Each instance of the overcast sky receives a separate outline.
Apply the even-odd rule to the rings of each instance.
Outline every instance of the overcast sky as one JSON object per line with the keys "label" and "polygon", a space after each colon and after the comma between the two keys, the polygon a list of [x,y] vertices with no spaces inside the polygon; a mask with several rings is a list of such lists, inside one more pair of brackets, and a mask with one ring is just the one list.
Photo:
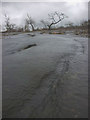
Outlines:
{"label": "overcast sky", "polygon": [[3,19],[2,20],[4,24],[4,19],[3,15],[6,13],[11,18],[11,22],[16,24],[19,25],[24,25],[24,23],[25,17],[27,13],[35,20],[37,24],[41,24],[38,22],[42,19],[47,20],[48,18],[48,13],[51,13],[55,11],[62,12],[69,17],[67,18],[60,23],[59,25],[63,25],[69,22],[72,22],[76,24],[79,24],[80,22],[88,19],[88,1],[84,2],[84,1],[86,0],[82,0],[83,2],[74,2],[76,1],[72,2],[2,2],[2,17]]}

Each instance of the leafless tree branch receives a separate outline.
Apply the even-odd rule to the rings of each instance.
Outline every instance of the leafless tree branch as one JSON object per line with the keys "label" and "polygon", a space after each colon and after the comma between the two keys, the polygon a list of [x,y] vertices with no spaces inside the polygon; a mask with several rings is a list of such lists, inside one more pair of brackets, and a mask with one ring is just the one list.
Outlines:
{"label": "leafless tree branch", "polygon": [[27,17],[25,21],[26,22],[25,25],[28,30],[29,28],[29,24],[32,28],[32,31],[34,31],[34,26],[35,22],[34,21],[29,15],[28,13],[27,16]]}
{"label": "leafless tree branch", "polygon": [[60,13],[56,11],[54,13],[48,14],[50,21],[51,21],[50,24],[46,25],[50,28],[48,29],[51,29],[51,26],[57,24],[65,18],[67,18],[67,17],[64,13]]}

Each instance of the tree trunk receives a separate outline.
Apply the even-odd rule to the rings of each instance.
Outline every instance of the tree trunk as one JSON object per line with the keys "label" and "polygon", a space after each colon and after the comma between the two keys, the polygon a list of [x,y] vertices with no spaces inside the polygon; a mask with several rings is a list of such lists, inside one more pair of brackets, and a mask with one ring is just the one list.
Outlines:
{"label": "tree trunk", "polygon": [[52,27],[51,23],[49,26],[48,24],[48,29],[51,30],[51,25]]}
{"label": "tree trunk", "polygon": [[49,27],[49,30],[51,30],[51,26],[47,26]]}
{"label": "tree trunk", "polygon": [[32,29],[32,31],[34,31],[34,27],[32,23],[31,25]]}

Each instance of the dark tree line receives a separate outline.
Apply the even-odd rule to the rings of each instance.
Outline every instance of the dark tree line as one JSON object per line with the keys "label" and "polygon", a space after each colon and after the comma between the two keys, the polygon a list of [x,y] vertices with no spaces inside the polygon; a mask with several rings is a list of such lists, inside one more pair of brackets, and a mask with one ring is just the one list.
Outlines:
{"label": "dark tree line", "polygon": [[[7,31],[8,32],[17,31],[21,32],[22,31],[30,31],[30,28],[33,32],[35,29],[35,22],[29,14],[28,13],[25,19],[24,27],[16,27],[16,25],[10,22],[10,18],[6,13],[5,15],[5,27]],[[48,14],[48,19],[47,20],[43,20],[43,19],[40,21],[41,23],[44,27],[43,28],[50,30],[52,29],[52,26],[56,25],[66,18],[68,18],[64,13],[60,13],[56,11],[55,12]],[[80,24],[83,26],[87,25],[87,21],[84,21],[84,22]],[[73,23],[68,23],[69,28],[70,27],[73,27]]]}
{"label": "dark tree line", "polygon": [[[49,19],[46,21],[42,20],[40,21],[44,26],[44,27],[49,29],[50,30],[52,26],[57,24],[65,18],[67,17],[63,14],[65,13],[53,12],[55,13],[48,14]],[[25,19],[25,23],[24,30],[26,31],[30,31],[30,27],[31,28],[33,32],[35,29],[35,22],[28,13]],[[10,17],[9,16],[5,14],[5,25],[7,32],[13,31],[15,28],[15,24],[12,24],[10,21]],[[21,29],[19,28],[18,28],[19,30]],[[23,30],[22,28],[21,30]]]}

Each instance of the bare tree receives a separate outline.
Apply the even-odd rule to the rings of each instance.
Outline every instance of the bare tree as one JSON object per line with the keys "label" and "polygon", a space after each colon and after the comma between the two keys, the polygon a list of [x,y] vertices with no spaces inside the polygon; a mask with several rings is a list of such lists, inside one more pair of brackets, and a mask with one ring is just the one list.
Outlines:
{"label": "bare tree", "polygon": [[25,31],[28,31],[26,32],[31,31],[29,29],[29,25],[26,19],[25,22],[25,28],[24,26]]}
{"label": "bare tree", "polygon": [[65,18],[67,18],[67,17],[64,13],[54,12],[55,13],[48,14],[50,21],[49,25],[48,23],[47,25],[50,31],[52,25],[56,25],[57,24]]}
{"label": "bare tree", "polygon": [[29,29],[29,25],[30,26],[32,27],[32,31],[36,30],[34,28],[35,21],[34,23],[34,21],[27,13],[27,17],[25,21],[26,23],[25,22],[26,26],[25,24],[26,29],[30,30]]}
{"label": "bare tree", "polygon": [[5,25],[7,32],[9,32],[13,31],[14,27],[15,29],[15,24],[11,24],[10,21],[10,17],[5,14]]}
{"label": "bare tree", "polygon": [[47,28],[47,22],[43,20],[39,21],[44,25],[44,28]]}

